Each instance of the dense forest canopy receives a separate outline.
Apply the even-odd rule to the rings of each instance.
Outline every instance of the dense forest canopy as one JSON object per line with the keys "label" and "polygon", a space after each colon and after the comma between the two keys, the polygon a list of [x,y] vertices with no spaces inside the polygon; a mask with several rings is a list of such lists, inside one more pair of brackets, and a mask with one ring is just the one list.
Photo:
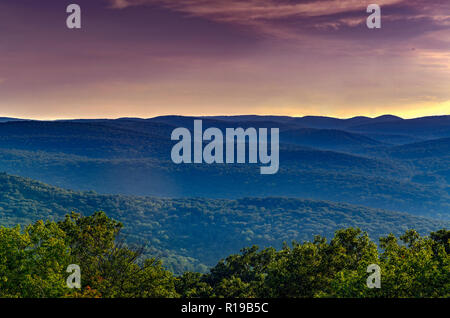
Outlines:
{"label": "dense forest canopy", "polygon": [[[0,228],[0,297],[227,297],[450,297],[450,270],[449,255],[450,231],[442,229],[422,238],[415,230],[408,230],[398,240],[393,234],[380,238],[379,249],[366,233],[354,228],[338,230],[330,241],[318,235],[311,241],[286,245],[281,249],[268,248],[261,250],[256,246],[242,249],[240,254],[231,255],[219,262],[206,274],[189,272],[177,277],[162,267],[161,263],[153,258],[143,257],[141,249],[125,245],[117,240],[122,224],[109,218],[103,212],[84,217],[73,213],[60,222],[39,221],[24,227]],[[368,276],[366,269],[370,264],[377,264],[381,269],[381,288],[369,289],[366,284]],[[66,268],[75,263],[81,270],[80,288],[68,288]]]}
{"label": "dense forest canopy", "polygon": [[358,227],[369,233],[374,239],[392,233],[398,235],[413,227],[422,235],[448,226],[448,222],[413,216],[408,214],[324,201],[296,199],[292,198],[246,198],[237,200],[188,198],[176,199],[115,195],[101,195],[94,192],[75,192],[54,187],[29,179],[0,174],[0,221],[2,225],[28,224],[41,219],[58,221],[73,211],[84,214],[94,211],[102,210],[115,219],[125,223],[122,233],[127,242],[138,242],[147,246],[150,253],[163,259],[166,267],[177,273],[189,270],[204,271],[226,255],[238,252],[243,246],[252,245],[280,248],[284,242],[312,240],[315,234],[330,238],[336,230],[349,227]]}
{"label": "dense forest canopy", "polygon": [[[0,295],[8,297],[373,297],[449,297],[448,243],[450,212],[450,115],[406,120],[393,116],[382,116],[377,118],[357,117],[346,120],[322,117],[236,116],[202,117],[204,128],[253,127],[280,128],[280,171],[269,177],[260,175],[258,165],[177,165],[170,161],[171,131],[178,126],[192,129],[194,117],[165,116],[149,119],[126,118],[115,120],[27,121],[0,119],[0,172],[0,209],[0,279]],[[65,280],[67,264],[79,264],[84,272],[81,290],[67,290]],[[382,267],[383,289],[371,290],[365,287],[367,265],[375,263]]]}

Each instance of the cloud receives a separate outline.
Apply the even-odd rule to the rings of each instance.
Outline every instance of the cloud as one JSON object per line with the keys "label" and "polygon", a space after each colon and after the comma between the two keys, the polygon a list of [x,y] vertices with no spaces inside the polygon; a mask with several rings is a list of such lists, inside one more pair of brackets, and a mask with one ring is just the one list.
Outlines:
{"label": "cloud", "polygon": [[[244,24],[250,23],[255,20],[277,20],[293,18],[312,17],[319,17],[328,16],[353,12],[365,12],[366,7],[369,2],[365,3],[359,0],[241,0],[109,0],[112,8],[121,9],[133,6],[148,5],[160,6],[192,16],[202,17],[217,21],[234,22]],[[447,0],[443,1],[439,0],[432,1],[424,0],[377,0],[376,3],[382,7],[398,5],[404,7],[405,16],[409,16],[412,12],[408,9],[414,8],[418,9],[417,14],[423,17],[428,17],[438,20],[446,20],[448,24],[448,15],[444,14],[450,9],[450,5]]]}
{"label": "cloud", "polygon": [[[113,8],[123,8],[147,4],[152,5],[157,5],[196,16],[207,17],[224,21],[232,21],[244,23],[249,20],[262,19],[278,19],[294,17],[315,16],[319,16],[335,14],[352,11],[356,11],[367,8],[362,4],[360,0],[330,0],[308,1],[299,1],[253,0],[244,1],[238,0],[139,0],[110,0]],[[377,0],[378,5],[390,5],[402,2],[404,0]]]}
{"label": "cloud", "polygon": [[[112,8],[119,9],[124,9],[128,7],[143,5],[161,7],[192,17],[198,17],[221,23],[245,26],[263,34],[278,38],[291,39],[300,38],[313,30],[320,32],[326,32],[344,30],[355,28],[364,24],[367,16],[366,7],[368,3],[357,0],[225,0],[109,0]],[[443,0],[430,1],[426,0],[376,0],[382,9],[382,21],[390,21],[407,32],[411,23],[423,24],[430,28],[450,28],[450,17],[444,13],[450,11],[450,2]],[[398,22],[404,25],[399,26]]]}
{"label": "cloud", "polygon": [[148,3],[149,3],[149,1],[141,0],[109,0],[111,4],[110,5],[111,8],[118,9],[123,9],[131,6],[142,5]]}

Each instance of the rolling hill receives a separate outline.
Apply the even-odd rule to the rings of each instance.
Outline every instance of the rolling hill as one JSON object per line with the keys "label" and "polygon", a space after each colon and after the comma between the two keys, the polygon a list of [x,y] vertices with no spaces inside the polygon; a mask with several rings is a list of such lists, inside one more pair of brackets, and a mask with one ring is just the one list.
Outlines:
{"label": "rolling hill", "polygon": [[4,226],[12,226],[16,224],[26,224],[40,219],[59,220],[72,211],[88,215],[100,210],[106,212],[110,217],[123,222],[125,226],[123,234],[128,243],[148,244],[150,253],[159,255],[168,267],[178,273],[187,269],[205,271],[206,267],[216,263],[219,259],[229,254],[238,252],[243,247],[253,245],[281,247],[283,242],[310,240],[316,235],[331,237],[335,230],[348,227],[359,227],[369,233],[373,239],[391,232],[399,234],[410,228],[414,228],[423,234],[448,226],[449,222],[439,221],[400,213],[326,201],[267,197],[269,198],[215,199],[187,198],[177,199],[116,195],[101,195],[94,192],[77,192],[54,187],[29,179],[0,173],[0,223]]}
{"label": "rolling hill", "polygon": [[389,155],[393,157],[405,159],[419,159],[428,158],[445,157],[450,156],[450,138],[443,138],[439,139],[431,140],[421,142],[413,143],[405,145],[393,147],[394,148],[389,149]]}
{"label": "rolling hill", "polygon": [[289,143],[321,149],[344,151],[352,153],[365,152],[364,150],[371,147],[383,146],[384,143],[375,140],[366,136],[335,129],[321,129],[303,128],[305,129],[288,130],[281,133],[281,142]]}
{"label": "rolling hill", "polygon": [[402,119],[378,122],[371,122],[364,124],[347,127],[348,130],[362,133],[363,132],[369,133],[382,132],[389,134],[400,134],[420,136],[429,139],[433,139],[450,137],[450,116],[436,116],[410,119],[406,120]]}
{"label": "rolling hill", "polygon": [[[406,121],[389,115],[376,118],[358,117],[346,120],[318,117],[239,116],[203,118],[204,127],[280,127],[280,171],[274,176],[260,176],[259,165],[177,165],[170,162],[170,150],[174,143],[170,138],[171,131],[176,127],[192,127],[194,117],[165,116],[148,119],[135,118],[56,121],[29,121],[0,123],[0,171],[40,180],[56,186],[78,190],[92,190],[104,194],[146,195],[183,198],[188,197],[202,197],[228,199],[236,199],[247,196],[258,197],[280,196],[340,202],[398,211],[448,220],[450,212],[450,185],[447,171],[450,164],[449,138],[430,140],[430,130],[446,131],[446,116]],[[378,125],[397,127],[398,122],[402,122],[400,130],[391,133],[411,134],[405,136],[423,141],[398,146],[369,137],[363,132],[349,131],[353,127],[371,127],[369,134],[380,136],[393,136],[383,129],[372,129]],[[307,125],[326,128],[303,128]],[[410,131],[406,127],[411,124],[415,128]],[[430,122],[436,121],[435,127]]]}

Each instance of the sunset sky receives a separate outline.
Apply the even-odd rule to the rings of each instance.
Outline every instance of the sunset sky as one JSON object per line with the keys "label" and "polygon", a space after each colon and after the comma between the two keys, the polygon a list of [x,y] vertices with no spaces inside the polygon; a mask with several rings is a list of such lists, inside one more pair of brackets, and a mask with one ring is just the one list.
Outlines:
{"label": "sunset sky", "polygon": [[[168,114],[199,115],[258,114],[289,115],[293,116],[318,115],[346,118],[359,115],[374,116],[392,114],[408,118],[421,116],[450,114],[450,0],[318,0],[69,0],[0,0],[0,116],[42,119],[79,118],[149,117]],[[73,2],[82,7],[82,30],[69,30],[66,26],[66,6]],[[380,4],[382,11],[382,28],[370,30],[366,25],[366,8],[371,3]]]}

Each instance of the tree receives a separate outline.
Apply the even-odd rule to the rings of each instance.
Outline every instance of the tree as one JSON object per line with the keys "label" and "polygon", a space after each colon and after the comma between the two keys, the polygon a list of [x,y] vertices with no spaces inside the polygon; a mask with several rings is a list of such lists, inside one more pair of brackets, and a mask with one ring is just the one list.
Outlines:
{"label": "tree", "polygon": [[96,212],[92,216],[82,217],[74,212],[58,225],[67,233],[67,241],[71,249],[71,256],[74,263],[79,264],[82,269],[82,280],[83,288],[89,288],[98,291],[102,297],[177,297],[173,274],[163,269],[162,264],[153,258],[142,260],[144,248],[142,247],[131,249],[118,239],[122,224],[107,217],[104,212]]}
{"label": "tree", "polygon": [[[39,221],[23,229],[19,226],[0,229],[0,296],[7,297],[161,297],[178,297],[175,288],[175,279],[173,274],[164,269],[161,263],[153,258],[141,259],[143,248],[131,249],[117,240],[122,225],[106,216],[102,211],[86,217],[73,213],[60,223]],[[81,279],[82,285],[80,290],[70,289],[66,286],[66,269],[69,264],[78,264],[81,269]]]}
{"label": "tree", "polygon": [[48,297],[58,297],[64,294],[66,290],[65,281],[65,270],[70,258],[69,249],[65,241],[65,233],[53,222],[47,222],[39,221],[34,224],[26,227],[22,230],[20,226],[12,228],[0,228],[0,295],[3,297],[31,297],[35,298]]}

